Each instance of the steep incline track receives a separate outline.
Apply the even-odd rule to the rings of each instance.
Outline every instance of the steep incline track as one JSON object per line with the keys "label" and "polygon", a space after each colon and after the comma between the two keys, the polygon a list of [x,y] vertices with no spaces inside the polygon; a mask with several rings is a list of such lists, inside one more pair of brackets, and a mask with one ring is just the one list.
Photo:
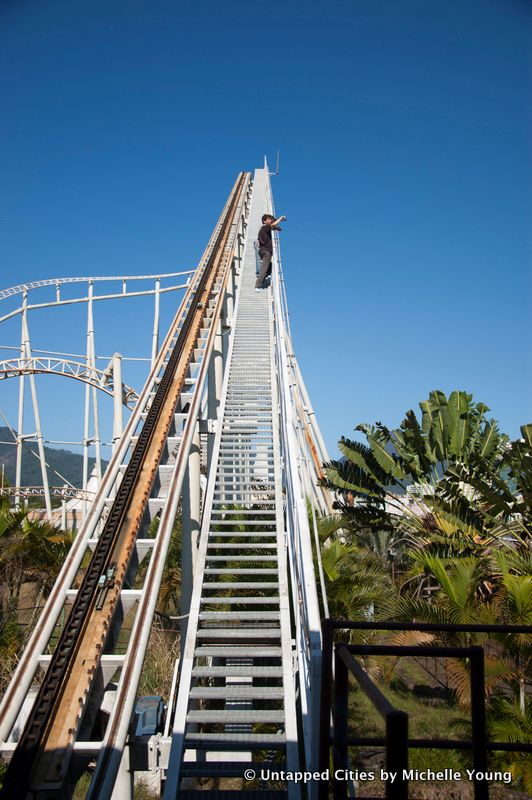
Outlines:
{"label": "steep incline track", "polygon": [[[300,784],[260,776],[261,771],[316,769],[320,717],[321,627],[308,508],[312,505],[312,534],[320,561],[316,513],[330,513],[330,499],[317,484],[322,462],[329,460],[293,352],[277,235],[273,236],[273,287],[256,294],[254,241],[264,212],[274,212],[267,163],[262,169],[240,175],[233,188],[98,489],[0,705],[0,755],[10,763],[0,800],[69,800],[83,772],[93,773],[85,800],[132,800],[139,772],[170,800],[231,800],[236,784],[251,800],[298,799]],[[162,702],[150,725],[134,715],[167,557],[179,515],[182,523],[181,610],[183,636],[161,731]],[[256,772],[256,781],[244,782],[246,767]],[[313,800],[318,785],[308,785],[305,793]],[[201,465],[207,467],[207,489],[202,484]],[[45,674],[34,703],[32,689]]]}
{"label": "steep incline track", "polygon": [[[246,177],[243,173],[235,185],[226,215],[210,255],[205,264],[185,318],[141,430],[83,580],[75,595],[75,599],[5,778],[1,798],[7,800],[24,797],[32,787],[46,785],[53,786],[58,776],[63,777],[63,763],[71,746],[110,625],[132,552],[138,530],[172,420],[178,398],[182,390],[190,360],[204,322],[207,305],[217,278],[227,266],[225,248],[235,224],[235,213],[242,198]],[[97,602],[103,574],[109,576],[103,603]]]}

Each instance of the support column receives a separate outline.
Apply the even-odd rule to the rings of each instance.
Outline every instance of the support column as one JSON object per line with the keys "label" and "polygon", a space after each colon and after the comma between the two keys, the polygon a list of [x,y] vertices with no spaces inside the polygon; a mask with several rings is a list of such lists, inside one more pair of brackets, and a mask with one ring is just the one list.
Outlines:
{"label": "support column", "polygon": [[[218,412],[221,400],[223,380],[223,365],[224,367],[222,332],[221,321],[218,321],[214,340],[214,344],[208,371],[208,406],[207,411],[209,420],[218,420]],[[211,469],[212,454],[215,436],[209,433],[207,443],[207,458],[208,468]]]}
{"label": "support column", "polygon": [[[19,491],[21,484],[22,461],[24,434],[24,410],[25,388],[25,377],[22,373],[19,378],[19,396],[16,453],[16,471],[15,486],[16,490],[15,499],[15,507],[20,508],[20,495]],[[27,291],[25,290],[23,294],[22,313],[20,352],[21,359],[25,358],[25,331],[27,308]]]}
{"label": "support column", "polygon": [[120,353],[114,353],[112,360],[113,390],[114,411],[113,416],[113,428],[112,451],[114,453],[121,439],[123,431],[122,385],[122,367],[121,365],[122,357]]}
{"label": "support column", "polygon": [[[95,448],[95,463],[98,480],[98,486],[102,476],[101,461],[101,441],[99,425],[98,391],[94,385],[92,388],[93,437]],[[88,317],[88,343],[89,363],[90,367],[95,369],[96,364],[95,349],[95,338],[93,312],[93,285],[91,284],[89,290]]]}
{"label": "support column", "polygon": [[[189,612],[196,567],[197,550],[200,526],[200,444],[199,425],[196,423],[188,461],[188,465],[183,484],[182,495],[182,562],[181,605],[180,612],[183,616]],[[183,643],[186,636],[188,617],[181,621],[181,633]]]}
{"label": "support column", "polygon": [[159,329],[160,307],[160,279],[157,277],[155,284],[154,307],[154,321],[152,339],[151,365],[153,368],[159,347]]}
{"label": "support column", "polygon": [[[95,455],[98,484],[102,477],[101,465],[101,443],[99,427],[99,419],[97,389],[87,384],[85,393],[84,433],[83,440],[83,490],[87,491],[89,476],[89,450],[91,442],[95,444]],[[93,297],[94,289],[93,282],[89,280],[88,289],[87,316],[87,337],[86,361],[89,371],[95,368],[95,353],[93,307]],[[93,437],[90,436],[90,426],[91,394],[92,396],[93,431]],[[83,500],[84,516],[88,512],[89,501]]]}
{"label": "support column", "polygon": [[63,487],[64,491],[61,501],[61,527],[63,531],[67,529],[67,507],[66,492],[68,489],[68,485],[64,483]]}
{"label": "support column", "polygon": [[[50,522],[52,522],[52,510],[45,455],[40,416],[35,379],[35,375],[30,374],[29,379],[35,425],[35,432],[39,456],[47,516]],[[31,345],[27,320],[27,315],[24,311],[22,324],[23,334],[23,343],[24,357],[31,360]]]}
{"label": "support column", "polygon": [[[89,452],[90,440],[89,436],[90,416],[90,387],[88,383],[85,387],[84,421],[83,444],[83,477],[82,490],[86,492],[89,478],[88,469]],[[87,366],[90,367],[90,336],[92,325],[92,305],[93,283],[89,281],[88,288],[88,293],[87,330],[86,336],[87,340],[86,353],[86,358]],[[87,511],[87,501],[83,499],[83,514],[86,515]]]}

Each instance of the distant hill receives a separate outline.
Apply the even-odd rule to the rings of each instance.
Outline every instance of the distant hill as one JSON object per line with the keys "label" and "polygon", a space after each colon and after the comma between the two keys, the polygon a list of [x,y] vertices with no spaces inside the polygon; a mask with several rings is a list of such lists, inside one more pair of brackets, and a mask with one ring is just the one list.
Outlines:
{"label": "distant hill", "polygon": [[[48,468],[48,477],[50,485],[61,486],[64,482],[53,470],[57,471],[76,487],[81,488],[83,480],[83,455],[62,449],[56,449],[45,446],[45,455]],[[39,460],[31,451],[38,454],[37,444],[24,442],[23,447],[22,472],[22,486],[42,486],[42,479]],[[9,444],[0,444],[0,468],[4,464],[5,476],[11,485],[15,485],[16,469],[16,446]],[[13,437],[8,427],[0,427],[0,442],[11,442]],[[95,458],[89,458],[89,475],[95,463]],[[102,460],[102,472],[109,462]]]}

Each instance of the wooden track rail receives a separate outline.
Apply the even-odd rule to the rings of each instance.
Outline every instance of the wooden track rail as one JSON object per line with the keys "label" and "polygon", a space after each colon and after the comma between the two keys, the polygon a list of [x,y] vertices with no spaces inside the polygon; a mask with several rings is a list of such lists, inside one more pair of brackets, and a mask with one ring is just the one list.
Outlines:
{"label": "wooden track rail", "polygon": [[[141,430],[100,536],[76,596],[5,777],[0,800],[19,800],[40,785],[60,786],[64,779],[66,766],[107,635],[110,629],[143,515],[176,407],[216,280],[227,266],[227,244],[247,177],[242,173],[235,184],[227,210],[211,253],[207,259],[184,321]],[[100,577],[106,572],[111,576],[103,603],[98,601]]]}

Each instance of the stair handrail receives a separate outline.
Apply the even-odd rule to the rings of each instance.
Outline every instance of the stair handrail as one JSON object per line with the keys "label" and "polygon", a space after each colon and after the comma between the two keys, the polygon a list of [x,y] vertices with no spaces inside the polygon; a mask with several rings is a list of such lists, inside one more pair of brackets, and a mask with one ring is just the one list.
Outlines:
{"label": "stair handrail", "polygon": [[[288,346],[290,339],[287,327],[287,310],[281,293],[280,264],[278,242],[276,242],[272,262],[272,281],[274,324],[280,423],[281,451],[284,464],[283,474],[286,497],[285,517],[289,566],[291,576],[297,659],[302,720],[303,741],[307,768],[312,769],[318,762],[319,702],[317,697],[320,684],[322,641],[320,610],[317,591],[311,535],[306,502],[305,481],[301,470],[302,462],[298,431],[297,407]],[[268,180],[268,191],[273,214],[273,204]]]}

